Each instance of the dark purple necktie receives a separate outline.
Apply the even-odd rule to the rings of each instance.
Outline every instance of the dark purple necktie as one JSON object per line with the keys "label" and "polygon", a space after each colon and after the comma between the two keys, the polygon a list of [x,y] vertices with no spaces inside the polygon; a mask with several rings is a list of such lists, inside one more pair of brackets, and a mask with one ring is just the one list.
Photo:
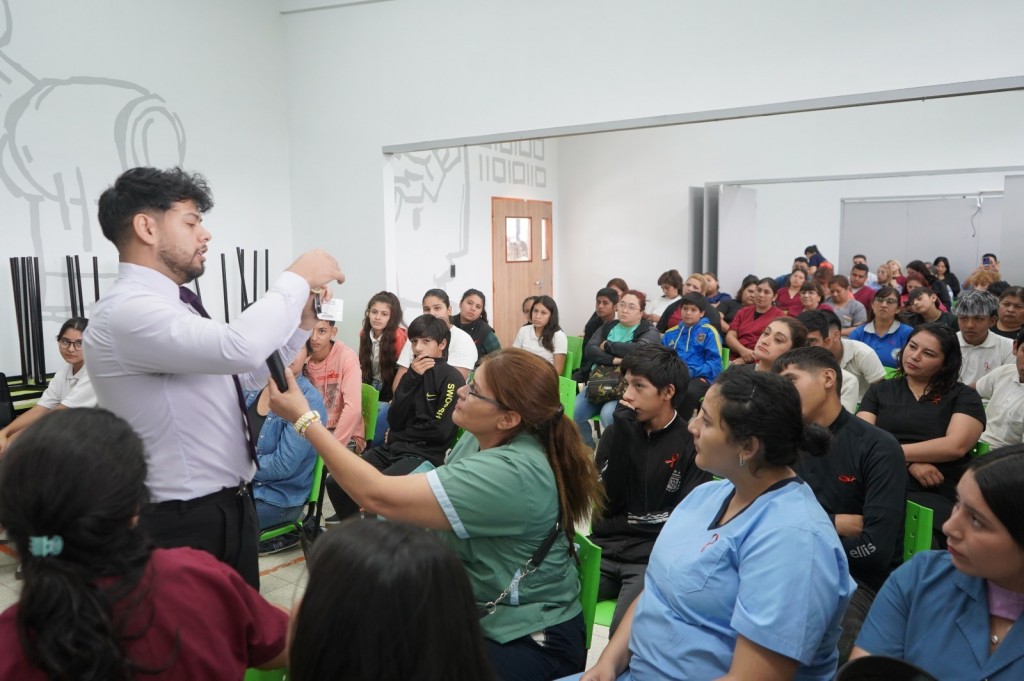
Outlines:
{"label": "dark purple necktie", "polygon": [[[249,454],[253,462],[258,466],[258,462],[255,450],[249,418],[244,396],[239,379],[235,374],[231,376],[235,387],[238,403],[242,416],[244,433]],[[179,287],[179,296],[181,301],[189,305],[203,317],[209,319],[210,315],[206,311],[196,293],[185,287]]]}

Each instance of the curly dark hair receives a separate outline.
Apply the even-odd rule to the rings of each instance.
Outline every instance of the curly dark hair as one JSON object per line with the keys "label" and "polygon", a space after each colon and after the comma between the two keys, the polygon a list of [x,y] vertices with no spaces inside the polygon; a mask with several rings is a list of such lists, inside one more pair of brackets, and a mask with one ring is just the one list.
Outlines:
{"label": "curly dark hair", "polygon": [[130,233],[132,220],[136,214],[148,211],[163,213],[171,208],[174,203],[184,201],[193,201],[200,213],[207,213],[214,205],[211,191],[204,177],[197,173],[190,174],[179,167],[163,170],[145,167],[137,167],[124,172],[115,183],[101,194],[98,204],[98,219],[104,236],[119,248]]}

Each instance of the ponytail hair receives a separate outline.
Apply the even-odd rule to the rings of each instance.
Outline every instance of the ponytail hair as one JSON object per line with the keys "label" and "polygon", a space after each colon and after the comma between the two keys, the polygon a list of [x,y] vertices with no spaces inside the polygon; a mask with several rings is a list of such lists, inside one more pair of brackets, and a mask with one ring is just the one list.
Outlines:
{"label": "ponytail hair", "polygon": [[[28,660],[50,679],[129,680],[141,673],[155,673],[162,669],[143,669],[125,655],[123,641],[143,637],[154,615],[143,580],[152,548],[134,521],[147,499],[144,445],[127,422],[108,411],[96,408],[57,411],[25,430],[9,450],[0,469],[0,520],[21,557],[24,577],[17,616],[19,642]],[[52,549],[57,537],[62,544],[55,552],[39,552],[39,537],[47,538]],[[163,668],[169,666],[179,652],[175,649]]]}
{"label": "ponytail hair", "polygon": [[486,370],[488,385],[495,394],[495,399],[511,411],[518,413],[521,418],[518,432],[525,431],[535,436],[541,443],[553,472],[558,492],[560,522],[570,541],[577,527],[584,527],[591,513],[599,511],[603,502],[603,492],[590,450],[583,442],[573,421],[565,415],[559,394],[559,377],[552,364],[527,351],[511,348],[486,355],[478,370]]}
{"label": "ponytail hair", "polygon": [[816,424],[805,424],[802,417],[800,398],[796,389],[790,381],[774,373],[742,371],[730,367],[714,381],[721,401],[720,413],[722,421],[728,426],[731,441],[738,442],[754,436],[760,443],[760,449],[751,462],[755,469],[762,467],[775,468],[790,466],[796,463],[801,451],[816,457],[828,454],[831,436],[828,430]]}

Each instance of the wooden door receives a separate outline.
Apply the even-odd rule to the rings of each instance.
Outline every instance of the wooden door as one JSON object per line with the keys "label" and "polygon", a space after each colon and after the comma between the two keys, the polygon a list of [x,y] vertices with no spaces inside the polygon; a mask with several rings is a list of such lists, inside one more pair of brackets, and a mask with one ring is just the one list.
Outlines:
{"label": "wooden door", "polygon": [[510,347],[518,331],[527,320],[522,311],[521,303],[529,295],[548,295],[553,297],[552,274],[552,202],[492,197],[492,260],[493,282],[492,297],[493,327],[503,347]]}

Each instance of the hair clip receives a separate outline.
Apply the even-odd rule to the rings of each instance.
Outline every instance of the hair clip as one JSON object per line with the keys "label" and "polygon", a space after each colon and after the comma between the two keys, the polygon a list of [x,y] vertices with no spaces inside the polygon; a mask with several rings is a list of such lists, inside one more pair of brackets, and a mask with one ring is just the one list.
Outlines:
{"label": "hair clip", "polygon": [[48,556],[56,556],[61,554],[64,546],[63,538],[59,535],[51,536],[29,536],[29,550],[32,555],[38,558],[44,558]]}

